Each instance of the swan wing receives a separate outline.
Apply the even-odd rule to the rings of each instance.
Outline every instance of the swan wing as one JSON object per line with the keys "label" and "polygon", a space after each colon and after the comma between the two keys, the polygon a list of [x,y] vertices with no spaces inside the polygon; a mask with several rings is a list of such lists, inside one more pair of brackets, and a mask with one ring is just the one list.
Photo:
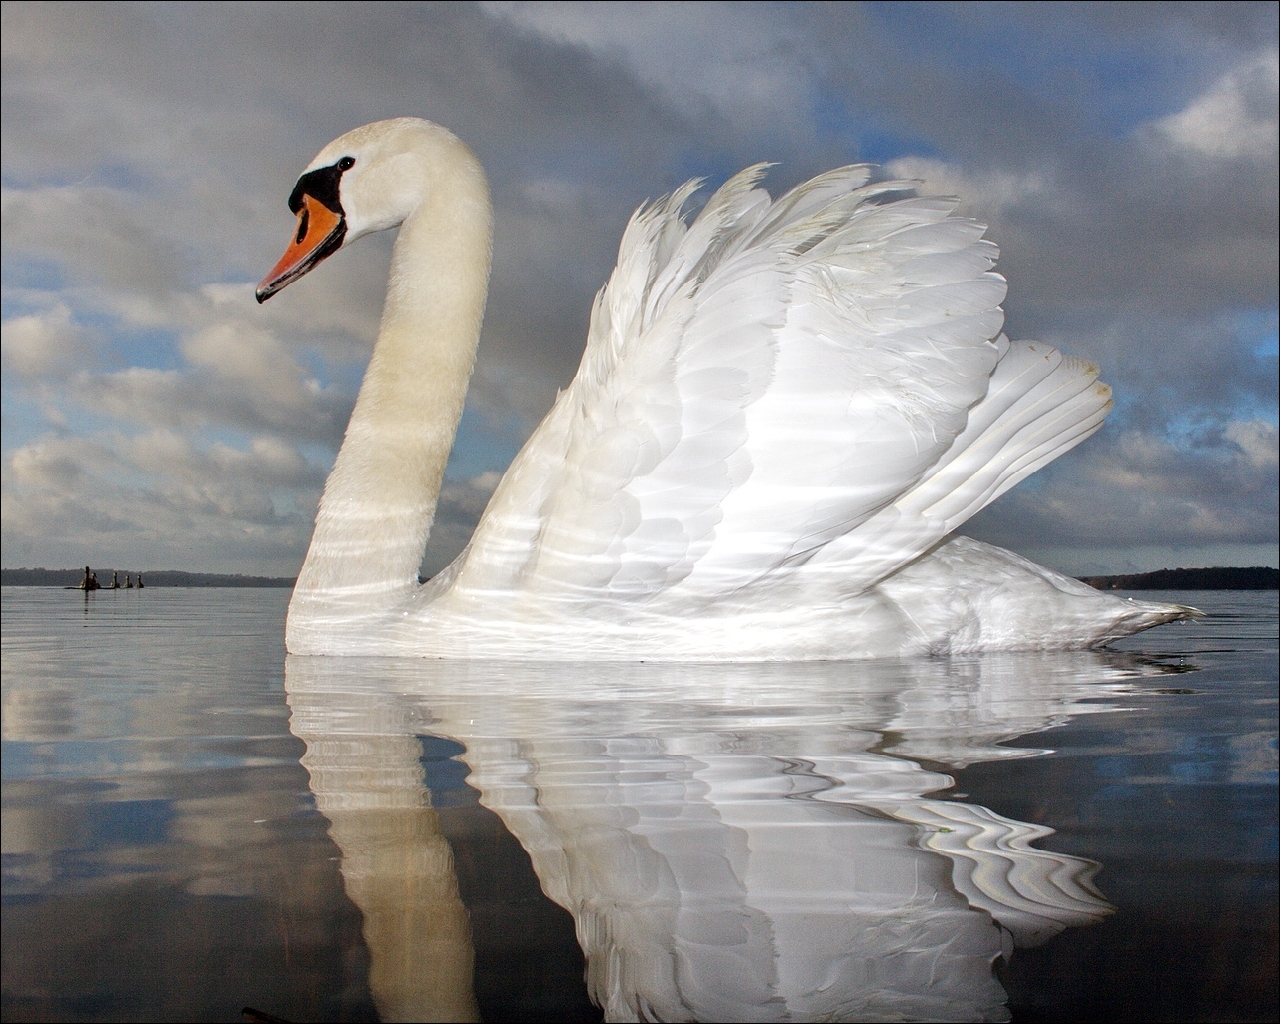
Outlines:
{"label": "swan wing", "polygon": [[[968,450],[1003,450],[988,436],[1022,397],[989,389],[1000,366],[1016,377],[1014,350],[1000,335],[1005,280],[992,271],[998,249],[982,237],[983,225],[954,215],[954,200],[915,196],[904,181],[870,185],[867,166],[846,167],[815,178],[775,201],[758,185],[764,165],[744,170],[715,193],[691,225],[680,216],[696,182],[634,215],[623,237],[617,267],[595,302],[589,338],[578,374],[511,466],[448,581],[456,592],[512,591],[549,598],[650,599],[691,610],[788,579],[844,537],[826,562],[848,566],[864,526],[894,519],[894,557],[864,566],[843,584],[861,590],[937,541],[901,528],[903,519],[944,523],[961,521],[1000,488],[969,482],[964,509],[946,501],[954,479],[977,480],[982,458],[964,459]],[[987,403],[992,423],[971,416]]]}
{"label": "swan wing", "polygon": [[818,590],[823,578],[833,597],[872,585],[901,569],[1012,487],[1098,430],[1112,407],[1111,388],[1098,380],[1099,368],[1089,361],[1063,354],[1048,344],[1031,341],[1010,342],[1003,334],[996,341],[1001,355],[984,398],[969,411],[967,425],[945,454],[915,483],[853,532],[836,539],[821,550],[803,567],[810,590]]}

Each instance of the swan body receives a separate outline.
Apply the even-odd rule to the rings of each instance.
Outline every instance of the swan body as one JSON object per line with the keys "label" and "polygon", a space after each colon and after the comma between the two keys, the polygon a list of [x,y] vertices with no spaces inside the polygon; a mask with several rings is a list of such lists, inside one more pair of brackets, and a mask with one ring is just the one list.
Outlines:
{"label": "swan body", "polygon": [[325,147],[300,178],[289,204],[299,217],[296,239],[257,292],[261,301],[364,233],[400,226],[378,340],[317,515],[314,535],[290,604],[286,641],[292,654],[588,659],[764,660],[830,659],[1093,646],[1195,612],[1182,606],[1122,600],[952,531],[996,497],[1094,432],[1112,405],[1096,366],[1035,342],[1012,342],[1001,333],[1005,281],[992,270],[997,253],[981,225],[954,214],[954,200],[917,196],[908,182],[871,183],[866,165],[831,170],[775,200],[757,185],[766,167],[748,168],[718,190],[691,224],[680,213],[697,182],[636,213],[622,239],[617,267],[596,300],[581,368],[504,475],[466,550],[439,576],[419,586],[417,574],[471,373],[487,289],[492,217],[484,171],[470,150],[446,129],[404,117],[358,128]]}

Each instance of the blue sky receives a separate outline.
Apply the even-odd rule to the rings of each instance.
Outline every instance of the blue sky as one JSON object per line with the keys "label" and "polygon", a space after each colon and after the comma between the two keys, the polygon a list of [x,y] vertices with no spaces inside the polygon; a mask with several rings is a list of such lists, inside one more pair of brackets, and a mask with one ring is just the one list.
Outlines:
{"label": "blue sky", "polygon": [[4,5],[3,557],[5,566],[85,564],[276,574],[294,573],[376,329],[391,239],[369,237],[260,308],[251,287],[275,262],[292,226],[285,202],[295,177],[326,141],[367,120],[414,114],[446,124],[474,147],[490,173],[497,219],[493,284],[477,369],[425,568],[439,569],[463,543],[501,471],[577,366],[592,296],[610,271],[623,225],[634,207],[697,174],[718,182],[746,164],[772,160],[775,191],[835,165],[867,159],[961,201],[1001,246],[1008,330],[1096,360],[1118,403],[1103,431],[973,519],[966,531],[1070,572],[1130,571],[1172,565],[1276,563],[1277,23],[1273,4],[263,4],[22,4]]}

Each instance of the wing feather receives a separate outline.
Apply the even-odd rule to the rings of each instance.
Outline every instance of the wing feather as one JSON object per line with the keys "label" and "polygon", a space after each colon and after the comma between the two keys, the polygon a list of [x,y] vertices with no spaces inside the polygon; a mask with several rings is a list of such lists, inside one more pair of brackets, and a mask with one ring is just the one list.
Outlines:
{"label": "wing feather", "polygon": [[1032,343],[1012,345],[1000,334],[1005,281],[992,270],[999,250],[983,238],[984,226],[954,214],[955,200],[913,195],[909,182],[868,183],[870,168],[854,165],[823,174],[774,201],[758,185],[768,165],[756,165],[727,181],[690,225],[680,215],[697,181],[636,212],[623,235],[617,267],[597,297],[580,371],[517,457],[449,578],[454,594],[491,597],[499,590],[537,602],[589,599],[605,613],[612,597],[670,614],[745,601],[802,577],[831,579],[834,592],[858,592],[922,553],[956,524],[1098,425],[1106,412],[1095,370]]}
{"label": "wing feather", "polygon": [[1003,493],[1095,432],[1111,408],[1110,388],[1098,381],[1098,367],[1084,360],[1063,356],[1048,344],[1027,341],[1010,343],[1003,335],[998,340],[1002,353],[986,396],[971,410],[965,430],[924,478],[852,535],[846,535],[817,553],[805,569],[810,578],[826,577],[833,594],[858,594],[914,560]]}

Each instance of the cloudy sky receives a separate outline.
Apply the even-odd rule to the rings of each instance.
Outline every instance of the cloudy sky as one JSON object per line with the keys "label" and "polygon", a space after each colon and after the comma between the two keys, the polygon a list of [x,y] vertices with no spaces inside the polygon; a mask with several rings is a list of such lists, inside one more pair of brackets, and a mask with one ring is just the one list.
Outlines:
{"label": "cloudy sky", "polygon": [[638,204],[698,175],[716,184],[748,163],[775,161],[774,192],[836,165],[867,160],[961,199],[1002,247],[1009,335],[1039,339],[1100,362],[1118,405],[1102,432],[972,520],[966,531],[1072,573],[1142,570],[1168,565],[1277,564],[1277,25],[1275,4],[606,4],[26,4],[3,4],[3,565],[102,565],[293,575],[377,328],[391,237],[366,238],[260,308],[251,290],[281,254],[294,224],[285,202],[297,174],[328,140],[366,121],[411,114],[444,123],[473,146],[489,171],[497,214],[493,284],[477,369],[425,568],[435,570],[461,546],[497,477],[577,366],[591,299],[611,269],[624,221]]}

